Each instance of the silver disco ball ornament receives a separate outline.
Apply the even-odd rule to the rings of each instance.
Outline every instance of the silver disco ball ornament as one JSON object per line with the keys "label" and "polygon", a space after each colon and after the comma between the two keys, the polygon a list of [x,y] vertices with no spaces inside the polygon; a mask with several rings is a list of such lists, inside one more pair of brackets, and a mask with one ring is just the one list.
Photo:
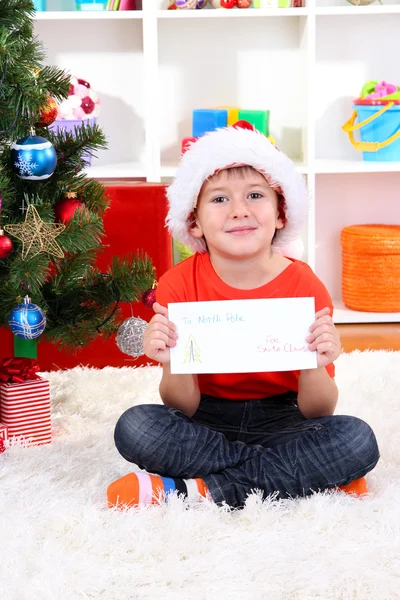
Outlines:
{"label": "silver disco ball ornament", "polygon": [[137,358],[144,355],[143,341],[143,337],[148,325],[148,323],[139,317],[131,317],[124,321],[118,330],[116,338],[116,343],[118,347],[123,353]]}

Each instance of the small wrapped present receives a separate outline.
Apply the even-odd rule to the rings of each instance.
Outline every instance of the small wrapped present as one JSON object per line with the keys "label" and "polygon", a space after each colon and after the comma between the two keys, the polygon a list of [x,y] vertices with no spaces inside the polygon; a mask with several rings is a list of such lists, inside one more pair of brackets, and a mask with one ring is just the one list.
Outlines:
{"label": "small wrapped present", "polygon": [[2,441],[4,442],[8,440],[8,427],[4,424],[0,422],[0,439],[4,440]]}
{"label": "small wrapped present", "polygon": [[5,443],[8,439],[8,430],[7,426],[1,423],[0,424],[0,454],[4,452],[6,448],[6,444]]}
{"label": "small wrapped present", "polygon": [[39,369],[38,361],[27,358],[5,358],[0,363],[0,421],[7,429],[8,437],[22,439],[32,445],[51,443],[50,382],[36,374]]}

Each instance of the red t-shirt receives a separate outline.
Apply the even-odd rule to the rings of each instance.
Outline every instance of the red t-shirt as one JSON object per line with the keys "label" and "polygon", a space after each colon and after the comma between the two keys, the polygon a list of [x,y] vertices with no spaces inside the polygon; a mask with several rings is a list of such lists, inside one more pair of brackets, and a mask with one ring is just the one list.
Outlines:
{"label": "red t-shirt", "polygon": [[[244,290],[231,287],[222,281],[214,270],[208,252],[200,254],[196,254],[173,267],[160,278],[157,290],[157,302],[166,307],[173,302],[213,301],[221,300],[302,297],[315,297],[316,312],[328,306],[333,314],[333,305],[329,294],[325,287],[306,263],[295,260],[280,274],[270,282],[258,288]],[[297,392],[299,371],[226,374],[198,374],[198,381],[201,394],[233,400],[259,399],[281,394],[291,390]],[[332,378],[335,373],[335,368],[332,362],[326,368]]]}

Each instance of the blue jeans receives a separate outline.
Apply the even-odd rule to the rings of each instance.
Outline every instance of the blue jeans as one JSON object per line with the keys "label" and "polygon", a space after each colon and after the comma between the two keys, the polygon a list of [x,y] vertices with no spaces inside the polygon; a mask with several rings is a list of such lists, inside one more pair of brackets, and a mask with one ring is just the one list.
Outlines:
{"label": "blue jeans", "polygon": [[203,478],[214,501],[219,504],[224,502],[233,507],[242,507],[248,495],[257,489],[265,496],[276,493],[278,498],[304,496],[314,492],[347,484],[371,471],[379,461],[379,452],[375,434],[366,422],[351,416],[330,416],[307,420],[298,409],[296,393],[289,392],[283,395],[260,400],[234,401],[202,396],[197,412],[190,418],[180,411],[161,405],[138,405],[125,411],[117,422],[114,436],[117,449],[126,460],[151,473],[174,478]]}

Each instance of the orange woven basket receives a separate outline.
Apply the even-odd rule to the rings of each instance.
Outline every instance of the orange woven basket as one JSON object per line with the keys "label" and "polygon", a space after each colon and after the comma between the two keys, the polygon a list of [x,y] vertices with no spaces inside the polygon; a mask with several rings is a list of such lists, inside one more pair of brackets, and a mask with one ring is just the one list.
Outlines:
{"label": "orange woven basket", "polygon": [[369,312],[400,312],[400,225],[373,225],[356,225],[345,227],[341,232],[342,258],[342,292],[344,304],[350,309]]}

